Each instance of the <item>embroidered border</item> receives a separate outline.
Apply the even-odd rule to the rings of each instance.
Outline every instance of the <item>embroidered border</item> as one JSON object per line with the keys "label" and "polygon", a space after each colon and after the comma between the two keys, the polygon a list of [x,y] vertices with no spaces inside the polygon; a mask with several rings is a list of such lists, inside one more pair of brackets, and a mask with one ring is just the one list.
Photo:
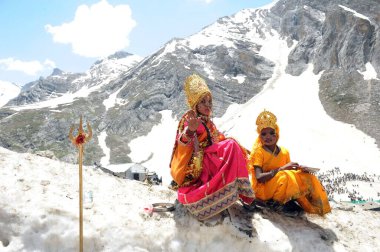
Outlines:
{"label": "embroidered border", "polygon": [[249,197],[253,197],[254,195],[253,191],[247,178],[239,178],[228,184],[216,192],[205,197],[196,202],[189,204],[184,204],[185,207],[195,216],[200,220],[204,220],[209,218],[219,213],[225,209],[229,207],[237,200],[239,195],[243,195]]}

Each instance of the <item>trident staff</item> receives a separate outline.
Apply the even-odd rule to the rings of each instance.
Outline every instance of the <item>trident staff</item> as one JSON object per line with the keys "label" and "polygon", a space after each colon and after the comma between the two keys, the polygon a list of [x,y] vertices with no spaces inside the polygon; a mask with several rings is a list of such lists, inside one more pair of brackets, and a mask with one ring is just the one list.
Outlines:
{"label": "trident staff", "polygon": [[84,144],[86,144],[92,137],[92,129],[89,123],[87,121],[87,128],[89,132],[86,134],[83,129],[82,122],[82,116],[80,116],[80,122],[78,130],[78,134],[75,138],[73,135],[74,127],[76,126],[72,125],[69,134],[69,138],[74,145],[79,149],[79,155],[78,159],[79,167],[79,212],[80,216],[79,220],[80,228],[80,252],[83,252],[83,197],[82,168],[83,156]]}

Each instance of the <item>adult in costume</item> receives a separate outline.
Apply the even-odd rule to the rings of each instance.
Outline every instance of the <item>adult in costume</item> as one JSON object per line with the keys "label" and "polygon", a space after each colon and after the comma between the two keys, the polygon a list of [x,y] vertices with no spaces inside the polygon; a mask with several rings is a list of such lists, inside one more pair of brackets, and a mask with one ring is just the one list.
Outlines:
{"label": "adult in costume", "polygon": [[195,216],[200,220],[204,220],[213,216],[223,211],[240,199],[249,204],[253,201],[254,195],[248,177],[246,153],[234,139],[226,139],[223,134],[219,132],[211,119],[212,107],[212,95],[205,81],[200,76],[193,74],[186,78],[184,88],[188,104],[190,109],[182,117],[179,122],[170,165],[171,174],[175,183],[174,187],[178,190],[178,201],[182,204]]}
{"label": "adult in costume", "polygon": [[305,212],[316,214],[323,215],[331,211],[327,195],[319,180],[312,174],[305,171],[302,166],[295,162],[291,162],[289,153],[286,148],[277,146],[280,132],[276,117],[273,113],[264,110],[257,118],[256,123],[257,127],[257,131],[259,135],[250,154],[249,163],[249,171],[251,175],[251,183],[257,199],[263,201],[268,201],[277,203],[278,209],[284,210],[289,209],[289,204],[299,204]]}

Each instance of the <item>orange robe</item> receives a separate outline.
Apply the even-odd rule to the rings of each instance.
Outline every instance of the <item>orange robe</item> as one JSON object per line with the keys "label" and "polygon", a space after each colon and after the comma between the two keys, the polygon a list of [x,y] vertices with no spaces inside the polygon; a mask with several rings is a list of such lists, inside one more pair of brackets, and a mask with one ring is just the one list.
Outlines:
{"label": "orange robe", "polygon": [[280,171],[271,179],[265,183],[261,183],[256,180],[254,166],[258,166],[262,168],[263,172],[268,172],[274,169],[276,169],[290,162],[290,156],[288,150],[283,147],[281,147],[278,155],[276,156],[260,147],[255,152],[251,153],[249,160],[249,171],[251,175],[251,184],[257,198],[265,201],[271,199],[275,200],[283,204],[291,200],[296,200],[306,212],[323,215],[331,211],[327,195],[323,187],[317,178],[317,177],[312,174],[304,172],[300,170],[288,170]]}

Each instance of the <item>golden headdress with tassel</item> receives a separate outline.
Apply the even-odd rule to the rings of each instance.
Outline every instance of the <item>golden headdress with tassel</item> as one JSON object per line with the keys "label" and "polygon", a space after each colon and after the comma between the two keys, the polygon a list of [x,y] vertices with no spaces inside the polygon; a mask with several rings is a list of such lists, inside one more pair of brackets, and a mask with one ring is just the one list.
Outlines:
{"label": "golden headdress with tassel", "polygon": [[211,93],[204,79],[202,79],[199,75],[195,74],[192,74],[186,78],[184,85],[184,89],[187,99],[188,104],[191,109],[194,109],[197,104],[202,97],[206,94],[209,94],[211,97]]}
{"label": "golden headdress with tassel", "polygon": [[[262,130],[266,128],[271,128],[275,130],[277,140],[275,141],[277,142],[279,138],[279,128],[277,124],[277,119],[275,115],[269,111],[266,111],[264,108],[264,111],[259,114],[256,120],[257,130],[258,134],[260,135]],[[248,169],[250,172],[254,172],[253,162],[256,151],[264,145],[260,136],[258,136],[253,146],[249,159],[250,160],[249,164]],[[253,183],[258,183],[255,179],[256,182]]]}
{"label": "golden headdress with tassel", "polygon": [[[264,110],[264,111],[259,114],[256,121],[257,128],[257,132],[260,134],[263,128],[271,128],[276,130],[276,132],[278,128],[277,123],[277,119],[275,115],[272,112]],[[277,131],[276,133],[278,133]]]}

